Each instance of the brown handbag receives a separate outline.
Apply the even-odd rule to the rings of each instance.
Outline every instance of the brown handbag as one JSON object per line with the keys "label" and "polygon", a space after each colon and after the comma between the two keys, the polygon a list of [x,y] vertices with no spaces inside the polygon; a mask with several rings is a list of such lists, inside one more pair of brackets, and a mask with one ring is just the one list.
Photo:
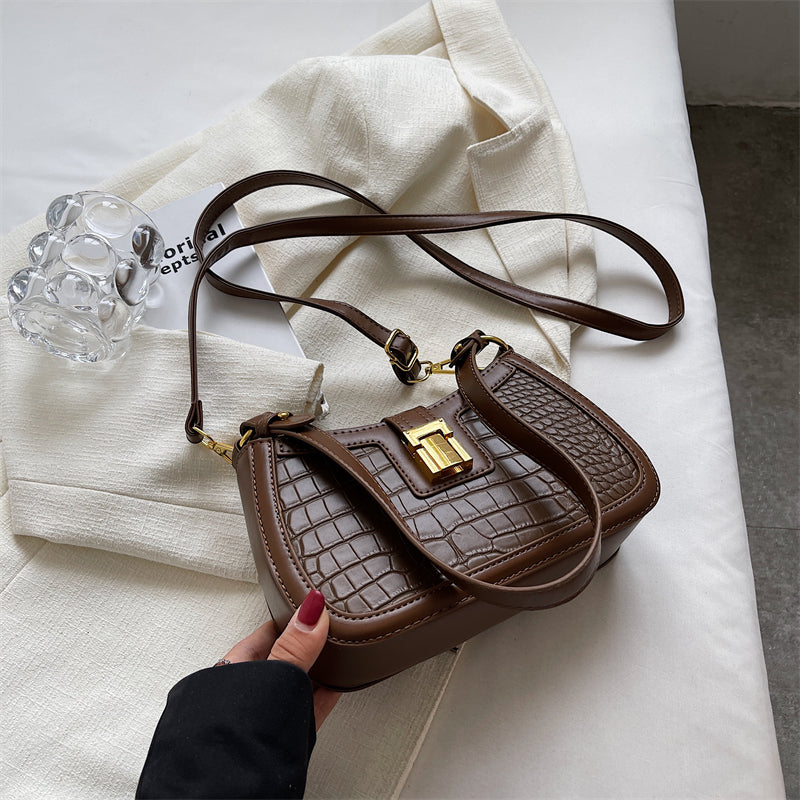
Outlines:
{"label": "brown handbag", "polygon": [[[291,184],[329,189],[364,203],[375,215],[294,218],[234,231],[202,257],[190,298],[189,329],[192,404],[186,423],[186,437],[225,456],[236,470],[251,546],[270,613],[281,630],[311,588],[323,592],[330,617],[329,640],[310,674],[319,683],[345,691],[364,687],[456,645],[523,609],[542,609],[569,601],[587,586],[596,570],[610,559],[659,496],[658,477],[644,452],[617,424],[581,394],[498,339],[476,330],[455,345],[448,363],[422,362],[411,339],[399,329],[389,330],[346,303],[263,292],[229,282],[209,269],[222,257],[238,247],[289,237],[339,235],[406,235],[447,268],[476,285],[526,307],[636,340],[655,339],[683,317],[683,297],[675,274],[660,253],[637,234],[608,220],[583,215],[512,211],[448,215],[390,215],[362,194],[321,176],[291,171],[273,171],[251,176],[222,191],[203,211],[193,235],[197,253],[218,216],[237,200],[264,187]],[[196,339],[196,294],[204,277],[220,290],[236,296],[304,304],[336,314],[385,349],[394,372],[403,383],[415,383],[431,373],[454,369],[458,390],[429,407],[421,406],[357,428],[325,431],[313,425],[313,416],[277,410],[260,414],[241,424],[241,438],[234,446],[221,445],[204,432],[197,382]],[[668,322],[653,325],[565,298],[537,293],[478,271],[422,236],[426,233],[458,231],[536,219],[561,219],[583,223],[611,234],[635,250],[655,272],[668,298]],[[499,347],[495,360],[481,370],[475,358],[489,344]]]}

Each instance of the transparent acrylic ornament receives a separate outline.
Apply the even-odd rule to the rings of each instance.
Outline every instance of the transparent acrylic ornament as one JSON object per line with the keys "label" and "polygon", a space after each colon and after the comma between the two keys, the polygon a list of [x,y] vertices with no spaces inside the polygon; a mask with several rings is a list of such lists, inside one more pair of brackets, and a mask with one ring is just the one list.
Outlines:
{"label": "transparent acrylic ornament", "polygon": [[8,283],[9,316],[14,327],[23,337],[53,354],[76,361],[93,362],[115,359],[125,354],[130,346],[131,331],[144,314],[147,292],[158,276],[164,249],[163,239],[152,220],[136,206],[114,195],[88,191],[60,197],[52,202],[46,212],[47,230],[34,237],[28,247],[29,266],[16,272]]}

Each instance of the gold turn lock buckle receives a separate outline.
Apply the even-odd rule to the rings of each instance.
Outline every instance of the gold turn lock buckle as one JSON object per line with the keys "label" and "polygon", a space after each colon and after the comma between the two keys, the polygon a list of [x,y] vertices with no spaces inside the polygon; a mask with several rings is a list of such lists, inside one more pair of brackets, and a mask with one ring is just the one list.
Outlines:
{"label": "gold turn lock buckle", "polygon": [[470,469],[473,462],[472,458],[458,441],[445,421],[440,418],[403,432],[407,446],[416,462],[427,470],[427,477],[432,480],[439,480]]}

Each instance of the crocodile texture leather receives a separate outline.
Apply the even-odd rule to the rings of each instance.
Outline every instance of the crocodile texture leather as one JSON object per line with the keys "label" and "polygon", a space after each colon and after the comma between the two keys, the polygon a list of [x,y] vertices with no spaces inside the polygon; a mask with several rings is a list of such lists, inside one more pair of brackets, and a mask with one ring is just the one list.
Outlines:
{"label": "crocodile texture leather", "polygon": [[[336,315],[385,350],[397,379],[411,385],[443,365],[419,361],[416,344],[398,328],[385,326],[346,302],[310,297],[294,297],[235,284],[212,272],[211,266],[237,248],[288,238],[315,236],[404,235],[445,268],[470,283],[521,306],[634,340],[652,340],[671,330],[684,316],[684,302],[678,279],[664,256],[638,234],[612,221],[593,216],[530,211],[502,211],[471,214],[393,215],[359,192],[322,176],[280,169],[246,177],[220,192],[201,214],[194,231],[195,249],[201,256],[189,299],[190,408],[185,424],[187,440],[208,446],[234,464],[258,575],[274,620],[282,628],[312,587],[323,590],[331,622],[328,641],[310,674],[317,682],[341,689],[355,689],[386,677],[461,642],[522,609],[542,609],[568,601],[586,587],[599,566],[612,557],[635,524],[659,498],[658,478],[644,453],[623,430],[578,392],[479,330],[457,343],[448,363],[455,368],[458,391],[427,409],[417,407],[374,424],[329,433],[316,428],[306,416],[268,411],[242,424],[240,443],[228,448],[204,432],[197,371],[196,316],[199,287],[205,278],[218,290],[237,297],[305,305]],[[480,271],[435,244],[426,235],[555,218],[583,224],[613,236],[640,256],[657,277],[667,299],[667,321],[653,324],[567,298],[536,292]],[[293,218],[254,226],[230,234],[206,253],[201,247],[212,224],[230,205],[256,191],[278,185],[312,186],[350,197],[373,214]],[[405,425],[442,418],[472,461],[440,481],[431,481],[402,444]],[[479,371],[475,357],[490,342],[505,348],[489,367]]]}
{"label": "crocodile texture leather", "polygon": [[[497,435],[469,408],[463,410],[462,423],[495,464],[493,472],[425,499],[416,497],[384,451],[377,445],[353,448],[354,455],[373,473],[425,546],[452,566],[469,573],[568,529],[586,516],[570,492],[558,478]],[[330,605],[352,614],[379,611],[412,597],[438,578],[388,526],[374,503],[357,484],[319,454],[279,456],[275,462],[280,512],[292,547],[312,586],[322,591]],[[610,506],[635,488],[641,475],[636,461],[598,421],[581,414],[558,393],[517,368],[496,391],[514,413],[537,426],[562,444],[594,481],[603,506]]]}
{"label": "crocodile texture leather", "polygon": [[[392,614],[402,611],[406,628],[424,629],[424,622],[453,613],[454,601],[462,615],[478,603],[453,587],[452,582],[401,536],[369,491],[324,453],[285,438],[277,428],[272,435],[246,443],[244,450],[262,451],[258,459],[236,459],[246,511],[251,498],[256,511],[247,515],[253,548],[264,548],[256,563],[272,565],[261,578],[279,586],[291,611],[310,587],[323,592],[331,618],[331,639],[365,648],[372,638],[352,634],[352,625],[361,621],[391,625]],[[473,478],[468,474],[422,497],[415,489],[398,432],[387,422],[330,432],[372,475],[426,552],[459,572],[499,584],[523,582],[545,567],[552,570],[587,548],[591,532],[587,512],[568,485],[551,470],[503,436],[457,391],[428,409],[467,432],[472,453],[477,448],[488,468]],[[598,495],[604,537],[626,530],[654,504],[658,494],[657,478],[643,452],[614,422],[574,390],[512,351],[498,358],[482,374],[497,398],[510,412],[560,446],[589,478]],[[294,580],[297,598],[285,587]],[[350,626],[346,632],[337,630],[339,621]],[[331,683],[347,689],[339,679]]]}

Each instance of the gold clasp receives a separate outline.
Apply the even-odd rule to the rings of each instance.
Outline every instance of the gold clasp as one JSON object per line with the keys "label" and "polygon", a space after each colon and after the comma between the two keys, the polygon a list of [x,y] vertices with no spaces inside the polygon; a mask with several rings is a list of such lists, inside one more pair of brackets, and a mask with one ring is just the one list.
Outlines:
{"label": "gold clasp", "polygon": [[433,362],[426,360],[420,360],[420,365],[423,369],[423,373],[420,377],[413,379],[409,379],[408,383],[413,384],[420,383],[426,380],[433,374],[454,374],[456,370],[446,368],[450,363],[450,358],[439,362]]}
{"label": "gold clasp", "polygon": [[215,440],[208,434],[195,425],[192,429],[204,437],[199,444],[211,450],[224,459],[230,464],[232,464],[232,459],[233,447],[224,443],[219,442]]}
{"label": "gold clasp", "polygon": [[430,366],[425,368],[428,375],[433,374],[455,374],[455,368],[445,368],[452,363],[449,358],[439,362],[422,362]]}
{"label": "gold clasp", "polygon": [[[391,363],[406,372],[410,372],[413,367],[417,362],[422,369],[422,374],[416,378],[407,378],[406,383],[411,384],[420,383],[428,379],[433,374],[455,374],[455,369],[449,368],[453,361],[453,357],[437,362],[419,359],[416,345],[407,367],[394,356],[389,349],[396,336],[403,332],[395,328],[384,346]],[[509,345],[500,338],[489,335],[481,335],[481,339],[486,343],[494,343],[503,351],[510,350]],[[461,346],[460,342],[455,347],[454,352],[458,352]]]}
{"label": "gold clasp", "polygon": [[[234,451],[234,447],[230,445],[214,440],[211,436],[195,425],[192,429],[204,437],[198,444],[204,446],[224,459],[227,463],[232,464],[232,455]],[[252,434],[252,430],[248,430],[239,441],[239,446],[242,447]]]}
{"label": "gold clasp", "polygon": [[403,432],[408,447],[415,460],[426,469],[431,480],[438,480],[469,469],[474,461],[454,436],[453,432],[444,420],[440,418]]}

